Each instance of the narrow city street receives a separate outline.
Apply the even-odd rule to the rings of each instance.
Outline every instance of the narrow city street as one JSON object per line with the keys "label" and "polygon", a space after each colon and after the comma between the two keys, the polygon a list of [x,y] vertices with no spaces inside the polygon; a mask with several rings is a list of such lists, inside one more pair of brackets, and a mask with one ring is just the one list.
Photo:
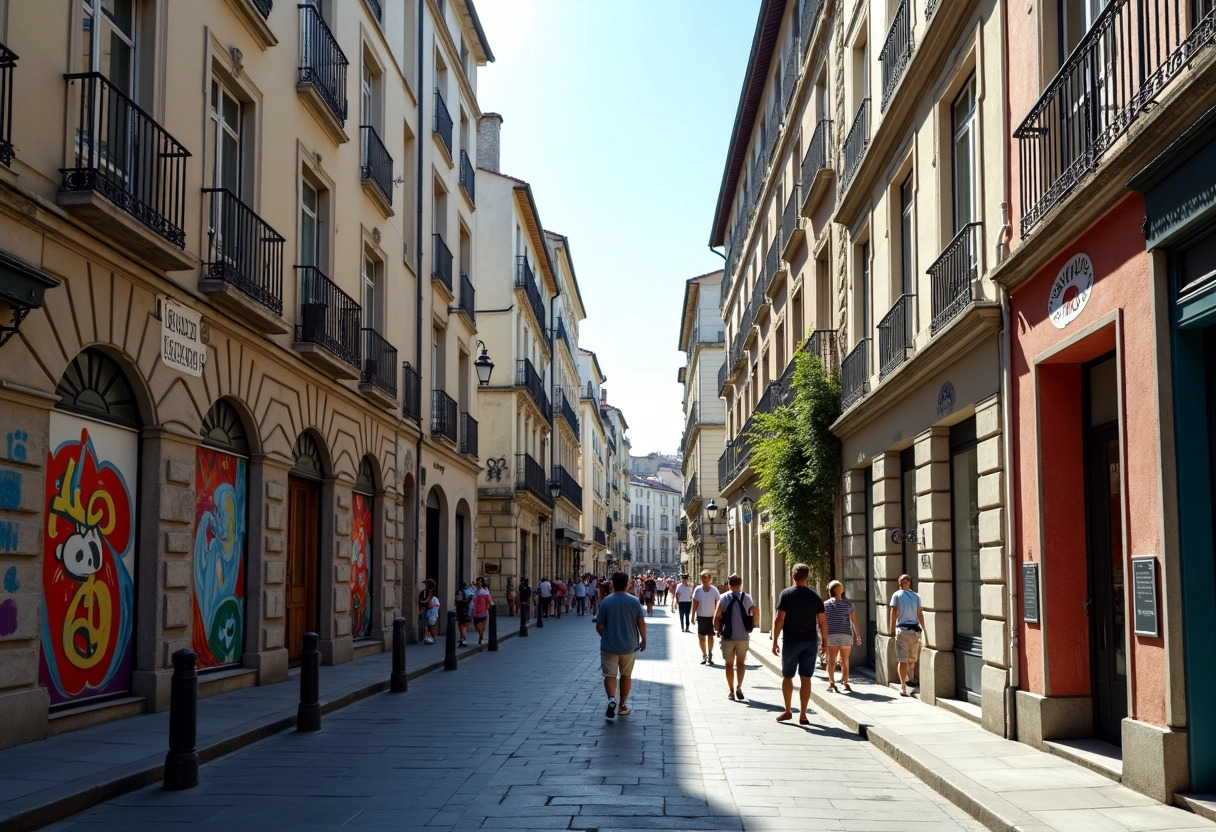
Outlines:
{"label": "narrow city street", "polygon": [[631,715],[605,720],[597,638],[589,617],[562,616],[525,639],[509,639],[498,653],[482,653],[464,662],[456,672],[433,672],[413,681],[406,695],[379,694],[326,716],[320,734],[281,733],[202,767],[199,787],[178,793],[151,786],[86,811],[51,829],[147,829],[189,823],[257,830],[352,827],[371,829],[769,830],[952,830],[981,828],[872,745],[818,712],[808,727],[774,721],[781,709],[779,681],[769,670],[749,663],[745,704],[727,700],[719,652],[713,669],[699,665],[694,635],[681,633],[673,615],[657,610],[648,624],[649,648],[637,658]]}

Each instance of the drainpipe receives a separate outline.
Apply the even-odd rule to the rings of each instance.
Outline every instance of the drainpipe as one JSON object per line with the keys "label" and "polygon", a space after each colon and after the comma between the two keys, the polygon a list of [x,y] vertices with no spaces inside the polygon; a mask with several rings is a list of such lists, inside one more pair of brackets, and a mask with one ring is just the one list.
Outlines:
{"label": "drainpipe", "polygon": [[720,257],[725,261],[727,256],[722,252],[718,251],[712,244],[709,246],[709,250]]}
{"label": "drainpipe", "polygon": [[[550,352],[550,380],[552,393],[550,406],[549,423],[550,468],[549,479],[553,479],[556,451],[555,415],[556,395],[556,372],[557,368],[556,353],[556,340],[554,306],[554,302],[560,294],[560,287],[555,278],[555,290],[550,299],[548,340]],[[557,566],[556,559],[556,504],[552,509],[553,521],[550,526],[553,537],[553,554],[554,572]]]}
{"label": "drainpipe", "polygon": [[[416,303],[416,365],[421,383],[423,360],[423,339],[422,335],[423,313],[422,243],[423,237],[423,150],[425,143],[419,140],[416,158],[416,224],[415,269],[417,290]],[[413,548],[415,569],[419,563],[422,474],[422,424],[420,420],[415,452],[415,493],[413,503]],[[423,32],[425,3],[418,3],[417,24],[417,73],[418,85],[422,84],[424,76],[424,37]],[[418,96],[418,123],[419,133],[424,131],[425,94]],[[402,603],[404,608],[405,597],[403,593]],[[420,399],[424,395],[420,389]]]}

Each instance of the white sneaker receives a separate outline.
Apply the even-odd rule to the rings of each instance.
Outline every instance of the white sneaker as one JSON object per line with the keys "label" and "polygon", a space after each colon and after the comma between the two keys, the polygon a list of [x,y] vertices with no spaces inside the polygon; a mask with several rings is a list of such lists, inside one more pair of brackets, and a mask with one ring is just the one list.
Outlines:
{"label": "white sneaker", "polygon": [[615,718],[616,715],[617,703],[615,698],[609,698],[605,714],[606,718],[611,719]]}

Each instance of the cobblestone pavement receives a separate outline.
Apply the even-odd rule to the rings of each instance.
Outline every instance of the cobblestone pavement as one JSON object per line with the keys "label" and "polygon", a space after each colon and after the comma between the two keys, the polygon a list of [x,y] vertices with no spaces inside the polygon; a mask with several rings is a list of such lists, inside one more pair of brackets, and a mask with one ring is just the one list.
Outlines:
{"label": "cobblestone pavement", "polygon": [[178,793],[150,787],[87,810],[50,829],[152,829],[190,823],[259,830],[321,828],[472,830],[476,829],[665,830],[955,830],[981,827],[883,754],[824,715],[814,713],[810,727],[774,721],[781,709],[779,679],[757,665],[746,674],[747,704],[728,701],[719,652],[713,669],[700,665],[695,635],[681,633],[673,615],[659,610],[648,622],[650,648],[637,659],[631,714],[606,721],[596,635],[589,617],[549,618],[544,629],[463,662],[457,672],[434,672],[411,683],[408,694],[379,694],[326,716],[321,733],[284,732],[202,767],[198,788]]}

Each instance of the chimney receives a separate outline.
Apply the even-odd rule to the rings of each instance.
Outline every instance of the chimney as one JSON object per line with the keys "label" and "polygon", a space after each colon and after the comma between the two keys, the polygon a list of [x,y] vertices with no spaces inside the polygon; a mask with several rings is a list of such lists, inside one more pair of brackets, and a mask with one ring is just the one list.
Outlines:
{"label": "chimney", "polygon": [[500,172],[500,135],[503,118],[499,113],[487,112],[480,117],[478,126],[477,149],[478,166],[494,172]]}
{"label": "chimney", "polygon": [[606,388],[601,388],[601,392],[600,403],[601,408],[606,408],[608,404],[607,401],[607,393]]}

